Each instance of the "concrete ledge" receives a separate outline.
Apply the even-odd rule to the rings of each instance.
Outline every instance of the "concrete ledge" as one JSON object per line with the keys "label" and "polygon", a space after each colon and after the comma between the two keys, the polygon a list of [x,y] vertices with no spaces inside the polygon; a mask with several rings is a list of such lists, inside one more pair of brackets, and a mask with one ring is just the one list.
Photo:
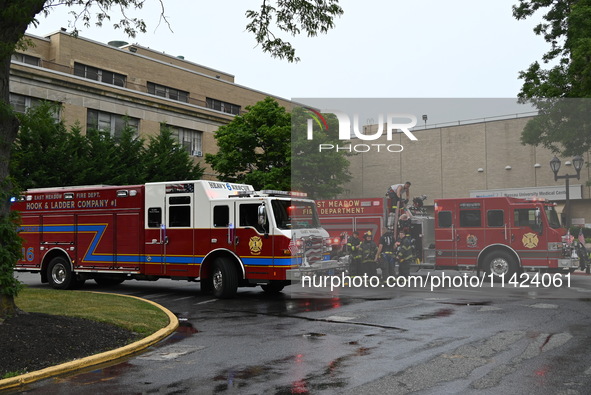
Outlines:
{"label": "concrete ledge", "polygon": [[[179,324],[177,317],[170,311],[164,307],[154,302],[133,296],[108,293],[110,295],[115,295],[137,299],[153,305],[163,311],[169,317],[169,323],[166,327],[143,339],[120,348],[108,351],[51,367],[17,376],[6,379],[0,380],[0,390],[16,387],[51,377],[111,361],[127,356],[142,350],[162,340],[174,332]],[[97,294],[102,292],[93,292]]]}

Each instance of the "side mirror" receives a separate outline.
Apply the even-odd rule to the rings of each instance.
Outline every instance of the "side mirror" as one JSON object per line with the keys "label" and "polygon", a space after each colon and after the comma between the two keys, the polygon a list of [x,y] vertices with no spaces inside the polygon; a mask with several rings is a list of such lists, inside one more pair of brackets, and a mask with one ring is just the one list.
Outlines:
{"label": "side mirror", "polygon": [[264,203],[258,207],[258,212],[257,210],[258,216],[258,225],[263,226],[263,227],[266,225],[267,221],[267,216],[266,207]]}
{"label": "side mirror", "polygon": [[539,208],[536,208],[535,217],[535,221],[534,230],[541,234],[543,229],[541,217],[541,212]]}

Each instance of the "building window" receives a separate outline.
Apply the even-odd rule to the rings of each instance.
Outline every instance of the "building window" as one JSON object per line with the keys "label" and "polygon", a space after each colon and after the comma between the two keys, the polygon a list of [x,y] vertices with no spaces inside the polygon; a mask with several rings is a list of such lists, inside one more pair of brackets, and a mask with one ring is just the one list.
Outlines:
{"label": "building window", "polygon": [[199,157],[203,156],[202,145],[202,140],[203,132],[195,130],[185,128],[166,125],[172,132],[184,149],[188,151],[189,155]]}
{"label": "building window", "polygon": [[[43,101],[43,100],[36,98],[22,95],[18,94],[10,93],[10,104],[12,108],[15,112],[24,114],[28,109],[38,107]],[[60,107],[56,105],[53,117],[56,121],[59,120],[59,109]]]}
{"label": "building window", "polygon": [[125,75],[101,69],[95,67],[89,66],[79,63],[75,63],[74,68],[74,75],[85,78],[113,85],[124,87],[126,82],[126,77]]}
{"label": "building window", "polygon": [[206,107],[212,109],[231,114],[238,115],[240,112],[241,107],[238,105],[210,98],[206,98]]}
{"label": "building window", "polygon": [[158,96],[167,98],[173,100],[184,102],[188,102],[189,92],[184,91],[169,87],[149,82],[148,81],[147,85],[148,93]]}
{"label": "building window", "polygon": [[40,58],[25,54],[19,53],[16,53],[12,54],[11,59],[13,61],[19,62],[31,65],[38,66],[40,65]]}
{"label": "building window", "polygon": [[137,132],[139,127],[139,119],[111,113],[90,109],[88,109],[87,116],[87,130],[94,130],[109,131],[114,138],[119,138],[126,125],[128,126]]}

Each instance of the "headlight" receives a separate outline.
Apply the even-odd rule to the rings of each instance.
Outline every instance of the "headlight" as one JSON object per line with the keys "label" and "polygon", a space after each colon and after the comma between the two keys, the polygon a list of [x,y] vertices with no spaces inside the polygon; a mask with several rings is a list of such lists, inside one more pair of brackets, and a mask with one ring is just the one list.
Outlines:
{"label": "headlight", "polygon": [[551,251],[557,251],[562,249],[562,242],[551,242],[549,243],[548,244],[548,250]]}

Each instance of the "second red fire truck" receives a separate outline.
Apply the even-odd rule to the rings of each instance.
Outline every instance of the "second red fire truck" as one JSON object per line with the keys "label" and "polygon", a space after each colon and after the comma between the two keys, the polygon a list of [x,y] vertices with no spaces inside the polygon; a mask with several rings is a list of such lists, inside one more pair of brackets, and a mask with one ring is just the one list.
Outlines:
{"label": "second red fire truck", "polygon": [[303,271],[332,270],[340,264],[328,259],[328,233],[320,226],[314,201],[296,194],[277,191],[255,192],[251,185],[202,181],[162,182],[128,186],[99,186],[31,189],[13,203],[12,208],[21,213],[22,223],[20,234],[24,240],[22,257],[14,270],[39,273],[42,281],[58,289],[78,288],[89,278],[103,284],[117,284],[129,279],[148,280],[167,278],[201,282],[201,289],[212,291],[216,297],[232,297],[240,286],[260,286],[267,292],[279,292]]}
{"label": "second red fire truck", "polygon": [[[557,272],[568,272],[579,268],[579,261],[572,241],[561,226],[553,203],[541,200],[530,200],[506,197],[435,199],[434,216],[426,215],[424,209],[414,213],[411,220],[410,232],[415,242],[416,252],[420,262],[419,267],[441,269],[474,270],[510,279],[513,274],[530,271]],[[345,199],[317,201],[322,225],[330,232],[333,243],[338,243],[341,233],[349,235],[354,229],[363,233],[367,230],[384,231],[388,216],[386,198],[368,199]]]}

